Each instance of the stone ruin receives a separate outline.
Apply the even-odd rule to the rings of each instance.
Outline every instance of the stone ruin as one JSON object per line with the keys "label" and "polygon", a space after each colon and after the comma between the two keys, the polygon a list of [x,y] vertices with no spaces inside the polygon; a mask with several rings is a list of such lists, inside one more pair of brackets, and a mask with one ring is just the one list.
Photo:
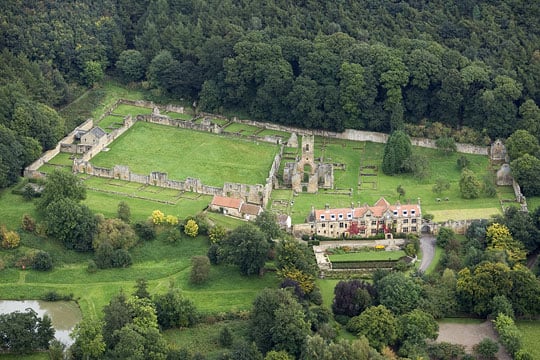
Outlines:
{"label": "stone ruin", "polygon": [[492,162],[498,164],[508,162],[507,156],[507,152],[504,144],[501,139],[497,139],[496,141],[491,144],[490,151],[490,158]]}
{"label": "stone ruin", "polygon": [[302,135],[302,153],[300,157],[297,157],[295,162],[289,162],[285,164],[283,176],[283,181],[285,185],[292,188],[295,192],[299,193],[305,191],[309,193],[317,193],[319,188],[332,189],[334,182],[333,165],[329,163],[323,163],[321,159],[316,163],[314,156],[314,135]]}
{"label": "stone ruin", "polygon": [[497,186],[512,186],[513,184],[513,177],[511,173],[510,165],[507,163],[503,163],[505,164],[502,164],[500,169],[497,171],[496,176],[496,182]]}

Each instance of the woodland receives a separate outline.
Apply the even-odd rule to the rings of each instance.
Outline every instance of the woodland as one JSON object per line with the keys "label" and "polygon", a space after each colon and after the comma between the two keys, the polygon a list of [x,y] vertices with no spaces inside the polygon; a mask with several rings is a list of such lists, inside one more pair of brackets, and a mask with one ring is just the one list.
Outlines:
{"label": "woodland", "polygon": [[526,129],[535,137],[540,136],[540,64],[539,33],[540,3],[533,1],[508,0],[494,1],[396,1],[382,0],[360,1],[269,1],[265,2],[178,0],[85,0],[74,2],[55,2],[35,0],[11,0],[0,3],[0,154],[0,186],[5,187],[15,182],[21,169],[83,120],[81,116],[62,113],[61,109],[107,75],[148,89],[151,97],[188,101],[200,110],[230,114],[303,127],[341,131],[348,128],[387,132],[403,128],[412,136],[452,134],[456,141],[484,144],[498,137],[505,138],[518,129]]}

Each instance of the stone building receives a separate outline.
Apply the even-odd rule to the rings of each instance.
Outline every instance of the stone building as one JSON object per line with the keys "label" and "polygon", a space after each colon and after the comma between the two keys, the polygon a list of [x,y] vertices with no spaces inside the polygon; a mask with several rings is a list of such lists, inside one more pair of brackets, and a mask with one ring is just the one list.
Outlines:
{"label": "stone building", "polygon": [[302,155],[294,162],[290,162],[285,164],[283,175],[283,181],[286,186],[290,186],[295,192],[299,193],[304,191],[308,193],[316,193],[319,188],[324,188],[329,189],[333,188],[334,183],[333,164],[323,163],[322,161],[316,162],[314,155],[314,135],[302,135]]}
{"label": "stone building", "polygon": [[263,210],[261,206],[244,202],[244,200],[239,198],[234,198],[216,195],[215,194],[212,201],[209,206],[210,210],[219,212],[233,217],[242,218],[246,220],[254,220],[261,214]]}
{"label": "stone building", "polygon": [[313,208],[308,218],[309,229],[305,224],[301,229],[308,230],[313,234],[333,238],[355,236],[366,237],[375,235],[381,233],[388,234],[390,237],[392,233],[421,233],[421,208],[419,204],[402,204],[398,202],[394,205],[390,205],[386,199],[381,198],[372,206],[364,205],[356,208],[353,203],[349,208],[328,208],[317,210]]}
{"label": "stone building", "polygon": [[99,127],[94,127],[89,131],[81,135],[80,136],[80,140],[81,144],[86,145],[94,145],[99,143],[103,137],[105,137],[107,134],[104,130]]}

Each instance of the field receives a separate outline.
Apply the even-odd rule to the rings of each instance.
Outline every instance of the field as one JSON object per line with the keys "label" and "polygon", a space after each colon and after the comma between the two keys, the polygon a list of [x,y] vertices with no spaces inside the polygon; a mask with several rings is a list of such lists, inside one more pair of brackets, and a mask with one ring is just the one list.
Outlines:
{"label": "field", "polygon": [[[345,170],[334,169],[335,190],[319,190],[318,194],[301,193],[293,197],[292,191],[281,190],[273,192],[272,200],[294,200],[294,204],[286,209],[290,214],[294,223],[303,222],[312,207],[321,208],[327,203],[332,207],[349,207],[352,202],[356,205],[373,204],[381,197],[385,197],[390,203],[400,202],[421,202],[423,213],[434,214],[434,221],[457,220],[471,218],[486,218],[501,212],[499,198],[511,199],[511,187],[498,187],[497,196],[492,198],[482,197],[471,200],[460,199],[459,182],[460,172],[456,165],[458,156],[465,155],[471,163],[470,167],[480,178],[486,174],[492,174],[487,156],[454,153],[446,155],[435,149],[413,147],[413,153],[424,155],[429,159],[430,176],[422,180],[408,174],[396,176],[386,176],[380,170],[384,145],[370,142],[358,142],[336,139],[326,139],[315,137],[315,158],[323,157],[324,161],[344,165]],[[435,194],[432,190],[437,178],[447,179],[450,183],[450,189],[440,194]],[[399,197],[396,189],[400,184],[405,191],[405,196]],[[287,152],[295,151],[287,148]]]}
{"label": "field", "polygon": [[223,186],[224,182],[235,182],[251,184],[264,184],[265,180],[274,157],[278,150],[277,146],[262,142],[256,143],[239,139],[233,140],[229,138],[208,133],[199,132],[142,122],[136,122],[133,127],[111,144],[109,152],[102,152],[92,159],[92,163],[97,166],[110,168],[117,164],[128,165],[131,171],[140,174],[148,174],[153,171],[167,172],[170,179],[183,180],[189,177],[199,178],[205,185]]}
{"label": "field", "polygon": [[523,321],[517,321],[516,324],[523,336],[523,340],[524,350],[528,351],[532,355],[534,360],[540,360],[540,344],[538,340],[540,337],[540,321]]}
{"label": "field", "polygon": [[406,256],[405,251],[364,251],[360,252],[354,252],[343,254],[328,255],[330,262],[336,262],[363,261],[394,260],[398,260],[402,257]]}

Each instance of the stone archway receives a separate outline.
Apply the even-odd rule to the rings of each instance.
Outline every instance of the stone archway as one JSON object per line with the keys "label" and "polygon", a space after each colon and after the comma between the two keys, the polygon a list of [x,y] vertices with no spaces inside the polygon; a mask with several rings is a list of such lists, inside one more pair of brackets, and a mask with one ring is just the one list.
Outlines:
{"label": "stone archway", "polygon": [[423,224],[421,228],[421,232],[426,234],[430,234],[432,233],[432,229],[431,225],[427,224]]}

